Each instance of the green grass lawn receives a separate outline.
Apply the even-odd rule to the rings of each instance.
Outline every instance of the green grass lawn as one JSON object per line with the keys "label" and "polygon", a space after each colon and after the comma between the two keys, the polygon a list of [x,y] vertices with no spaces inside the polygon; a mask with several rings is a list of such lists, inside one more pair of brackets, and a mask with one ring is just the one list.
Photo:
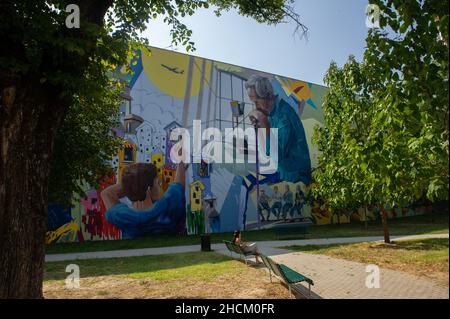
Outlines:
{"label": "green grass lawn", "polygon": [[[194,276],[198,279],[209,280],[221,274],[241,272],[246,269],[243,267],[234,267],[236,261],[224,255],[212,252],[207,252],[203,253],[192,253],[170,254],[151,256],[146,256],[119,258],[80,260],[72,261],[80,267],[80,272],[81,278],[86,277],[94,277],[110,275],[121,275],[133,278],[149,278],[157,280],[183,280]],[[44,281],[51,280],[61,280],[66,278],[68,274],[64,271],[68,261],[62,262],[49,262],[45,263],[45,272]]]}
{"label": "green grass lawn", "polygon": [[415,275],[428,278],[448,287],[449,273],[449,240],[445,238],[434,238],[432,239],[425,239],[401,241],[393,241],[392,244],[376,243],[341,244],[323,245],[290,246],[283,248],[307,253],[329,255],[327,256],[369,264],[375,264],[382,268],[386,268],[406,272]]}
{"label": "green grass lawn", "polygon": [[[200,236],[190,235],[192,236],[166,236],[144,237],[131,240],[99,241],[88,241],[81,243],[60,243],[47,245],[46,250],[46,254],[51,254],[77,252],[100,251],[160,247],[191,245],[198,245],[200,242]],[[436,213],[432,214],[400,218],[389,221],[390,235],[403,235],[445,233],[449,233],[449,215],[446,213]],[[320,238],[347,237],[370,236],[383,236],[383,230],[380,222],[369,222],[367,230],[362,223],[355,223],[339,225],[332,225],[314,226],[310,227],[307,237],[311,239]],[[255,231],[243,231],[243,239],[247,241],[277,240],[277,238],[271,229]],[[218,243],[232,238],[232,233],[211,234],[211,239],[212,243]],[[288,239],[299,239],[304,237],[301,233],[297,236],[293,236]]]}
{"label": "green grass lawn", "polygon": [[[268,274],[261,268],[247,266],[242,262],[214,252],[197,252],[193,253],[167,254],[155,256],[148,256],[85,260],[78,260],[67,262],[46,262],[44,270],[44,298],[259,298],[289,298],[288,290],[280,284],[270,282]],[[66,284],[66,279],[69,274],[66,271],[66,266],[72,263],[78,265],[80,272],[80,287],[76,289],[67,289]]]}

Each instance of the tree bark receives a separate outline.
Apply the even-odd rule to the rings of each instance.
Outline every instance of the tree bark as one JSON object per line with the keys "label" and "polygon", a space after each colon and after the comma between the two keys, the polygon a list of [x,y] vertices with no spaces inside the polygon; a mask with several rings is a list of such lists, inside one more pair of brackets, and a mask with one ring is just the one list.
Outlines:
{"label": "tree bark", "polygon": [[64,107],[56,102],[57,98],[56,92],[49,87],[41,85],[37,78],[27,77],[8,81],[0,78],[0,236],[0,298],[43,298],[42,289],[45,241],[45,234],[47,226],[47,213],[48,179],[51,159],[56,131],[64,116]]}
{"label": "tree bark", "polygon": [[368,220],[367,213],[367,205],[365,205],[364,210],[364,220],[365,230],[369,229],[368,228],[368,223],[367,218]]}
{"label": "tree bark", "polygon": [[383,226],[384,238],[385,243],[389,244],[390,242],[390,237],[389,233],[388,224],[387,219],[388,221],[388,216],[386,211],[383,205],[380,206],[380,207],[382,214],[382,222]]}
{"label": "tree bark", "polygon": [[[61,75],[82,76],[89,65],[91,56],[95,53],[96,38],[84,29],[90,22],[103,28],[103,20],[105,13],[112,4],[113,0],[81,0],[73,2],[79,5],[81,13],[81,28],[75,32],[62,26],[58,33],[47,35],[57,41],[64,37],[73,38],[77,36],[85,43],[85,54],[81,57],[62,50],[59,45],[52,46],[43,42],[41,49],[40,65],[20,71],[22,75],[18,76],[15,69],[0,69],[0,298],[42,298],[42,287],[45,245],[45,234],[47,227],[47,208],[49,173],[56,133],[62,122],[73,95],[72,88],[66,88],[63,80],[58,87],[40,81],[56,71]],[[12,58],[29,66],[27,52],[28,48],[21,36],[21,32],[26,32],[26,27],[17,31],[10,18],[10,33],[15,35],[9,38],[7,28],[2,29],[3,34],[0,56],[7,61]],[[11,1],[1,0],[0,5],[0,18],[29,15],[28,7],[18,7]]]}

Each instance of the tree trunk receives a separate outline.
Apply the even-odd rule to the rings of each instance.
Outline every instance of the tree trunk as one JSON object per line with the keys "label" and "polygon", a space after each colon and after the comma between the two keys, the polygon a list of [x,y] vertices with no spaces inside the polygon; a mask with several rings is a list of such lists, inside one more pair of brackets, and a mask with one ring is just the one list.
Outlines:
{"label": "tree trunk", "polygon": [[[13,36],[2,38],[0,57],[7,61],[14,60],[11,65],[27,66],[22,68],[10,68],[8,63],[5,69],[0,69],[0,298],[42,298],[42,288],[45,236],[47,225],[47,208],[49,173],[55,137],[74,92],[74,88],[62,78],[69,74],[73,77],[82,77],[89,64],[98,61],[93,58],[96,51],[97,35],[93,35],[91,23],[103,28],[104,14],[113,5],[113,0],[77,0],[81,13],[81,28],[74,32],[64,26],[53,34],[46,35],[46,40],[41,44],[36,38],[36,48],[28,46],[22,33],[27,31],[27,26],[5,24],[1,32],[6,33],[8,25]],[[27,6],[17,6],[14,1],[2,1],[0,3],[0,17],[11,16],[25,16],[29,14]],[[71,40],[77,37],[84,43],[84,53],[81,57],[72,53],[57,42],[64,38]],[[56,82],[61,87],[55,87],[45,81],[50,74]],[[44,22],[53,23],[53,18],[46,20],[37,18],[38,23]],[[40,59],[31,64],[29,59]],[[34,52],[39,45],[38,53]],[[50,39],[54,40],[52,45]]]}
{"label": "tree trunk", "polygon": [[368,216],[367,212],[368,208],[367,210],[367,205],[365,205],[364,210],[364,220],[365,230],[369,229],[368,228],[368,223],[367,218],[368,220],[367,214]]}
{"label": "tree trunk", "polygon": [[389,244],[390,242],[390,237],[389,233],[388,224],[387,219],[388,221],[388,216],[386,211],[383,205],[381,205],[382,219],[383,229],[384,235],[384,239],[385,243]]}
{"label": "tree trunk", "polygon": [[39,79],[30,77],[6,81],[2,76],[0,81],[0,226],[0,298],[43,298],[42,286],[47,215],[48,179],[53,146],[56,131],[64,115],[64,108],[56,105],[57,95],[54,89],[40,84]]}

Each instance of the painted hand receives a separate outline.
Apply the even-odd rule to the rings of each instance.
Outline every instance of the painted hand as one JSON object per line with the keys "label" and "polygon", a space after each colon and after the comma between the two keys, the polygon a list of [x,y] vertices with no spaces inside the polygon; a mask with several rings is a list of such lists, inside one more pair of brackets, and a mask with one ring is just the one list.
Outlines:
{"label": "painted hand", "polygon": [[269,128],[270,126],[267,115],[264,114],[264,113],[257,109],[255,109],[250,112],[248,116],[253,125],[257,124],[259,128],[260,127],[265,128]]}

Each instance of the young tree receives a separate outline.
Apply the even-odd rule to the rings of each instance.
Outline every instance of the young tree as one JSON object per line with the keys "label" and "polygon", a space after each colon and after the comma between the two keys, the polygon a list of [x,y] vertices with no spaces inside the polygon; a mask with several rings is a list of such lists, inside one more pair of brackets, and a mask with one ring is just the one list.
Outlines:
{"label": "young tree", "polygon": [[[370,71],[362,64],[359,64],[352,55],[346,63],[340,70],[334,62],[332,63],[325,77],[325,83],[330,87],[323,106],[325,125],[316,129],[315,138],[319,148],[322,152],[318,167],[314,173],[315,185],[313,191],[317,197],[325,199],[332,211],[338,211],[342,209],[353,210],[362,207],[367,208],[376,204],[380,205],[386,201],[377,180],[376,165],[371,157],[376,147],[376,142],[370,137],[372,121],[374,116],[375,109],[372,104],[371,91],[374,87],[366,84],[366,73]],[[383,223],[385,231],[385,241],[389,242],[386,213],[383,206],[381,205]]]}
{"label": "young tree", "polygon": [[[370,4],[376,4],[381,10],[380,29],[370,29],[367,39],[367,46],[362,63],[358,63],[352,58],[340,69],[333,63],[324,79],[330,89],[325,99],[324,107],[325,127],[317,129],[317,139],[322,155],[315,176],[317,183],[316,192],[325,198],[336,208],[354,204],[362,206],[376,204],[381,208],[384,224],[386,220],[385,203],[392,208],[405,205],[424,196],[431,200],[448,199],[448,159],[448,2],[427,0],[421,1],[384,1],[372,0]],[[387,232],[384,240],[389,241]]]}
{"label": "young tree", "polygon": [[448,199],[449,175],[449,150],[448,146],[449,130],[448,122],[449,110],[448,81],[449,72],[448,65],[449,56],[448,37],[448,1],[423,0],[407,1],[384,1],[376,0],[371,3],[378,5],[382,13],[380,20],[380,29],[373,29],[369,32],[364,61],[370,71],[367,75],[367,81],[384,84],[379,89],[372,92],[376,114],[373,123],[373,127],[383,128],[378,132],[374,130],[372,136],[379,140],[383,157],[383,167],[377,170],[385,182],[385,197],[391,206],[405,204],[424,195],[431,200]]}
{"label": "young tree", "polygon": [[[50,163],[54,162],[55,139],[62,124],[68,130],[73,122],[76,129],[83,129],[91,121],[96,121],[100,131],[104,129],[98,119],[89,118],[88,112],[100,114],[105,106],[117,103],[112,92],[114,84],[108,75],[112,67],[125,64],[131,45],[148,42],[139,36],[148,21],[162,15],[171,28],[172,43],[184,45],[190,51],[194,46],[190,40],[191,32],[179,19],[211,4],[217,6],[217,12],[235,8],[241,14],[269,24],[279,23],[286,17],[292,19],[301,27],[298,17],[292,9],[291,0],[272,1],[222,0],[203,1],[199,0],[178,1],[140,0],[127,1],[111,0],[50,0],[46,1],[36,0],[19,1],[1,0],[0,5],[0,35],[2,42],[0,49],[0,261],[0,298],[42,298],[42,284]],[[76,141],[97,130],[88,129],[84,132],[65,131],[64,127],[60,138],[72,138]],[[79,26],[76,20],[79,8]],[[72,172],[77,172],[77,168],[71,167]]]}

